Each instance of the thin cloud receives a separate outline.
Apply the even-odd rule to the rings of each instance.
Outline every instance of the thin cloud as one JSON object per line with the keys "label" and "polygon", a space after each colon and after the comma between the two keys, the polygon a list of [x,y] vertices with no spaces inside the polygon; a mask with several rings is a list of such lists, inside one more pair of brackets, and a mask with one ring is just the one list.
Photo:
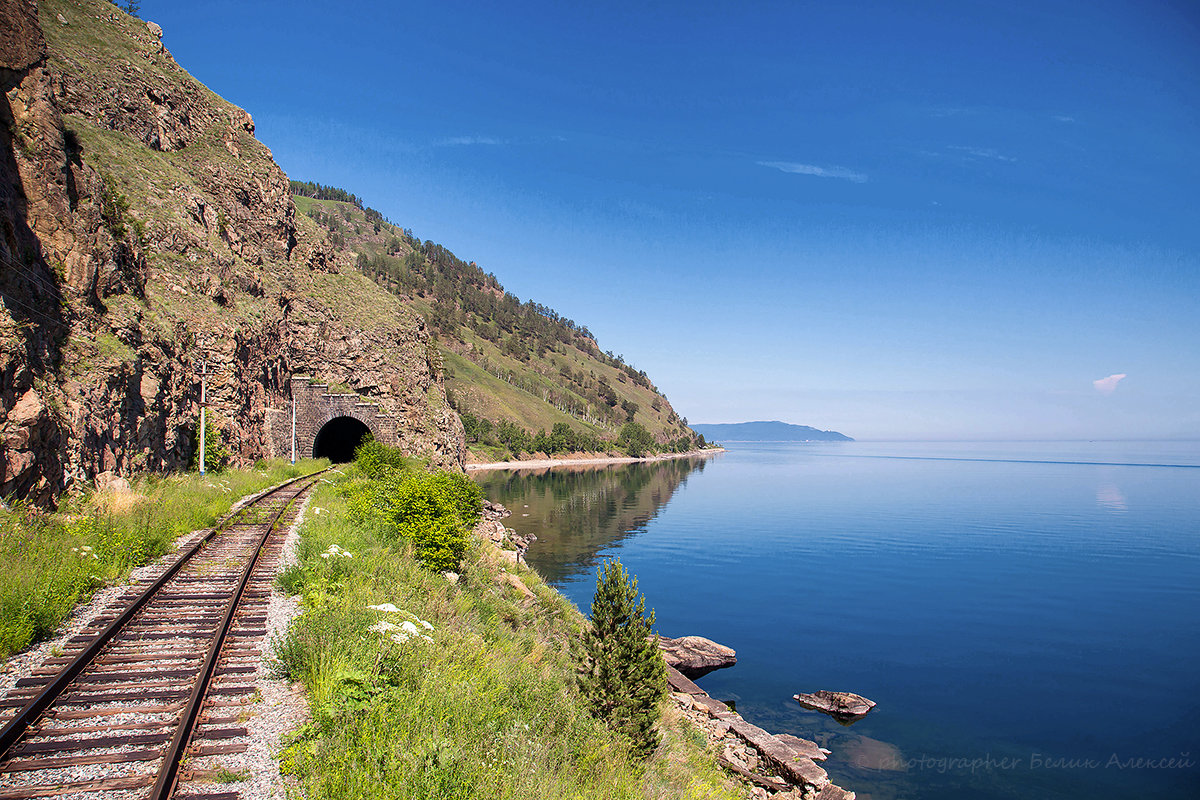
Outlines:
{"label": "thin cloud", "polygon": [[1063,123],[1073,123],[1077,121],[1074,117],[1066,115],[1054,115],[1052,118],[1056,121]]}
{"label": "thin cloud", "polygon": [[497,138],[485,136],[458,136],[438,141],[435,146],[467,146],[482,145],[497,146],[506,143],[502,140]]}
{"label": "thin cloud", "polygon": [[1128,376],[1123,373],[1118,374],[1113,374],[1105,378],[1095,380],[1092,382],[1095,389],[1103,395],[1111,395],[1116,389],[1120,381]]}
{"label": "thin cloud", "polygon": [[974,107],[944,107],[934,109],[930,111],[930,116],[934,118],[945,118],[965,116],[972,116],[980,114],[982,109]]}
{"label": "thin cloud", "polygon": [[865,183],[868,179],[868,175],[838,166],[823,167],[814,165],[792,162],[774,162],[758,161],[758,165],[779,170],[786,173],[808,175],[826,178],[836,178],[851,181],[857,183]]}
{"label": "thin cloud", "polygon": [[985,148],[970,146],[955,146],[951,145],[946,148],[978,158],[982,158],[996,160],[1004,162],[1014,162],[1018,159],[1003,154],[991,148]]}

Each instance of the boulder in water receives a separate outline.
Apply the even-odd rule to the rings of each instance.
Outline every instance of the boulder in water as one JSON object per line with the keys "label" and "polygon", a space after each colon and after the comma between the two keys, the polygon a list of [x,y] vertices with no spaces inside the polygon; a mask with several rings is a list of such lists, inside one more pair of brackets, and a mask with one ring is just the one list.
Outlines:
{"label": "boulder in water", "polygon": [[689,678],[698,678],[716,669],[732,666],[736,663],[736,654],[734,650],[706,638],[698,636],[686,636],[675,639],[659,636],[658,644],[667,663]]}
{"label": "boulder in water", "polygon": [[876,704],[872,701],[854,693],[822,690],[812,693],[802,693],[793,696],[802,707],[828,714],[840,722],[847,723],[855,721],[866,715]]}

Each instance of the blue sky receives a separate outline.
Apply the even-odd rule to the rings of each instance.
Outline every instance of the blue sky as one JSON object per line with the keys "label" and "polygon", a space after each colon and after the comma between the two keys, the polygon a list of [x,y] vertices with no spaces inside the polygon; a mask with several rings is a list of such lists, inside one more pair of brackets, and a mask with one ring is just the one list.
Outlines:
{"label": "blue sky", "polygon": [[779,418],[871,439],[1200,437],[1200,11],[1194,3],[1054,2],[486,4],[484,3],[143,2],[142,17],[160,23],[176,60],[218,93],[254,114],[260,136],[290,177],[346,187],[394,221],[495,273],[507,288],[589,326],[602,345],[644,370],[693,423]]}

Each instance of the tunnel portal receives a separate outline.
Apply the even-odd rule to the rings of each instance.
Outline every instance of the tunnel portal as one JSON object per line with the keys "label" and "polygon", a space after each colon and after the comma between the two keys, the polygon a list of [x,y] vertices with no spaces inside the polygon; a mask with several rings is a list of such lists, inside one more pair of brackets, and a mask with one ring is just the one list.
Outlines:
{"label": "tunnel portal", "polygon": [[355,451],[358,447],[371,433],[367,425],[358,419],[346,416],[339,416],[330,420],[322,426],[315,436],[312,454],[314,458],[328,458],[335,463],[345,463],[353,460]]}
{"label": "tunnel portal", "polygon": [[352,459],[354,450],[368,433],[385,445],[400,448],[403,444],[401,436],[402,425],[397,418],[380,407],[379,403],[353,392],[329,392],[329,385],[305,376],[293,376],[290,381],[291,403],[279,408],[267,409],[266,424],[272,457],[327,457],[336,462],[343,463]]}

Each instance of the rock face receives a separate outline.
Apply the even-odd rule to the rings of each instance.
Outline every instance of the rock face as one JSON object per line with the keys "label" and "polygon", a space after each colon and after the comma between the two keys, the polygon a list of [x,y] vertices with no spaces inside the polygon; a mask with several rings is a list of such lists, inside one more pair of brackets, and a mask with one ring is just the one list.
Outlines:
{"label": "rock face", "polygon": [[267,409],[285,407],[294,373],[359,392],[399,420],[402,448],[442,466],[461,466],[464,452],[461,424],[447,403],[438,360],[423,319],[350,267],[352,254],[339,250],[307,219],[297,217],[286,177],[254,134],[251,116],[223,100],[190,77],[161,45],[161,29],[124,14],[105,0],[0,0],[0,326],[0,495],[50,503],[67,485],[89,483],[98,473],[185,469],[193,457],[201,361],[209,364],[210,417],[241,464],[268,454]]}
{"label": "rock face", "polygon": [[687,677],[695,679],[715,670],[736,665],[736,654],[734,650],[706,638],[698,636],[686,636],[675,639],[659,636],[658,644],[668,665],[678,670]]}
{"label": "rock face", "polygon": [[844,723],[852,722],[865,716],[876,704],[872,701],[854,693],[820,690],[813,693],[805,693],[794,695],[793,699],[797,700],[802,707],[825,713]]}
{"label": "rock face", "polygon": [[524,563],[524,556],[529,546],[537,538],[532,534],[521,534],[513,529],[505,527],[501,520],[510,516],[512,512],[502,505],[484,499],[481,519],[476,528],[477,535],[496,546],[501,558],[512,563]]}

